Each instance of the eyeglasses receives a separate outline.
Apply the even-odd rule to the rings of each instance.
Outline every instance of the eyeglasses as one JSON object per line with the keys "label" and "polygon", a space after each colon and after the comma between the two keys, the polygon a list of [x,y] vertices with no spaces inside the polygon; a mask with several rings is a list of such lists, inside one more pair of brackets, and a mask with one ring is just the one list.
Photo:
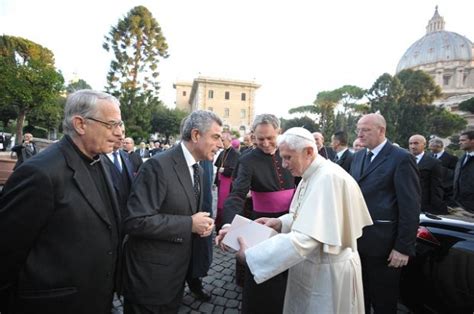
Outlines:
{"label": "eyeglasses", "polygon": [[363,133],[367,133],[371,131],[372,131],[372,129],[366,128],[358,128],[355,130],[355,134]]}
{"label": "eyeglasses", "polygon": [[85,117],[85,119],[87,119],[100,123],[106,127],[108,129],[114,129],[118,127],[122,127],[124,123],[123,121],[119,121],[107,122],[94,118],[90,117]]}

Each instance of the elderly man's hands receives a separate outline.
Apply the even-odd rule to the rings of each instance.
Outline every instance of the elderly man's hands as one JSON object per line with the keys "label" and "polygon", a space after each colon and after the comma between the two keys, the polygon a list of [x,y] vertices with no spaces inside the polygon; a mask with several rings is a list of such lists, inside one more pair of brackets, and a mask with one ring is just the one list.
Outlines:
{"label": "elderly man's hands", "polygon": [[256,223],[262,224],[273,229],[278,232],[281,232],[282,224],[281,220],[277,218],[271,218],[263,217],[255,220]]}
{"label": "elderly man's hands", "polygon": [[206,212],[199,212],[193,215],[192,216],[192,232],[198,234],[202,237],[205,237],[210,236],[214,227],[214,220],[208,216],[210,216],[210,213]]}
{"label": "elderly man's hands", "polygon": [[219,232],[216,236],[215,239],[215,244],[221,248],[222,249],[220,250],[227,251],[227,246],[222,243],[223,240],[229,230],[230,224],[226,224],[222,226]]}
{"label": "elderly man's hands", "polygon": [[236,258],[241,264],[245,265],[246,263],[246,259],[245,250],[248,248],[243,238],[242,237],[238,237],[238,242],[240,246],[240,248],[238,252],[236,254]]}

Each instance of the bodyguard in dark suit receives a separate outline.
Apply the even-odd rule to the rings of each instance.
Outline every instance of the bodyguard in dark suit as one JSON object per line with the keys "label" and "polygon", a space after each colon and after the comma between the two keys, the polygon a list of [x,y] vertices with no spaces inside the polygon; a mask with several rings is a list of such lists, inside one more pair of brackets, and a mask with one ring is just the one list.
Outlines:
{"label": "bodyguard in dark suit", "polygon": [[137,151],[134,151],[134,142],[133,138],[129,137],[126,137],[123,141],[123,150],[127,153],[128,153],[131,164],[132,162],[133,168],[133,173],[134,177],[137,174],[140,167],[143,163],[143,161]]}
{"label": "bodyguard in dark suit", "polygon": [[438,138],[434,138],[429,141],[429,148],[432,154],[432,157],[440,160],[443,170],[443,180],[442,184],[443,188],[443,201],[446,205],[451,206],[455,206],[453,199],[453,190],[454,172],[456,165],[458,161],[458,157],[450,154],[444,150],[444,144],[442,140]]}
{"label": "bodyguard in dark suit", "polygon": [[358,138],[366,148],[355,154],[351,168],[351,174],[359,184],[363,194],[374,224],[365,228],[362,236],[357,243],[362,265],[365,305],[366,312],[370,313],[371,305],[376,313],[396,313],[399,290],[399,284],[401,268],[408,263],[408,257],[415,255],[415,244],[420,212],[420,190],[417,167],[414,158],[406,151],[395,146],[385,138],[386,124],[385,119],[379,114],[364,115],[358,122],[357,127]]}
{"label": "bodyguard in dark suit", "polygon": [[426,139],[421,135],[417,134],[409,137],[409,150],[416,160],[419,172],[421,192],[421,211],[428,212],[435,214],[447,214],[447,207],[443,200],[443,194],[442,181],[444,173],[440,161],[430,156],[424,151],[426,144]]}
{"label": "bodyguard in dark suit", "polygon": [[336,154],[332,148],[324,146],[324,136],[319,132],[317,132],[312,133],[312,134],[315,139],[317,148],[318,148],[318,154],[329,160],[334,160]]}
{"label": "bodyguard in dark suit", "polygon": [[466,131],[461,134],[459,140],[460,148],[466,152],[460,159],[456,166],[454,178],[454,199],[458,205],[471,212],[474,212],[474,140],[474,131]]}
{"label": "bodyguard in dark suit", "polygon": [[125,313],[176,313],[181,302],[185,279],[191,267],[191,259],[194,240],[200,237],[210,237],[214,223],[208,212],[199,211],[202,200],[202,170],[196,163],[201,160],[212,160],[217,152],[222,146],[221,136],[222,122],[213,112],[199,110],[193,112],[185,119],[182,130],[182,142],[171,149],[155,156],[146,162],[135,179],[127,206],[127,214],[124,220],[124,228],[129,237],[124,247],[125,263],[124,283]]}
{"label": "bodyguard in dark suit", "polygon": [[348,137],[346,132],[342,131],[337,131],[332,135],[331,140],[331,147],[335,152],[335,156],[332,161],[341,166],[346,172],[350,173],[350,169],[353,157],[353,153],[348,149]]}
{"label": "bodyguard in dark suit", "polygon": [[133,169],[129,154],[120,149],[122,146],[122,140],[119,140],[114,146],[114,150],[110,153],[102,155],[102,160],[104,165],[111,177],[122,217],[125,214],[130,188],[134,178]]}
{"label": "bodyguard in dark suit", "polygon": [[87,90],[80,90],[68,96],[63,124],[65,136],[46,150],[23,163],[11,176],[5,186],[0,202],[0,290],[9,291],[8,310],[3,309],[1,313],[38,313],[59,314],[110,313],[116,281],[116,274],[119,270],[120,242],[120,216],[109,176],[100,160],[99,154],[111,152],[114,144],[120,137],[122,121],[118,102],[114,97],[104,93]]}

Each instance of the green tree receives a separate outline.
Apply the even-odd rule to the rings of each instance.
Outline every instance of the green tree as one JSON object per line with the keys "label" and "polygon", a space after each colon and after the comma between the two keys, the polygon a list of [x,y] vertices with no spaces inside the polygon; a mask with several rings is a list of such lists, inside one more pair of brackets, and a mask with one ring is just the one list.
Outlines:
{"label": "green tree", "polygon": [[0,107],[14,107],[17,113],[16,122],[16,139],[17,143],[21,142],[23,125],[28,114],[35,108],[39,109],[54,100],[59,94],[63,87],[64,78],[55,68],[54,63],[54,57],[52,52],[38,44],[23,38],[4,35],[0,37]]}
{"label": "green tree", "polygon": [[282,131],[285,131],[293,127],[303,127],[307,129],[307,130],[311,132],[315,132],[319,130],[319,129],[318,125],[314,122],[314,120],[307,116],[302,116],[304,117],[288,119],[280,118]]}
{"label": "green tree", "polygon": [[83,79],[79,79],[79,80],[72,82],[71,83],[67,85],[66,90],[67,94],[69,94],[79,90],[86,89],[92,89],[90,85],[84,80]]}
{"label": "green tree", "polygon": [[[318,130],[327,136],[334,133],[335,129],[348,129],[348,121],[353,122],[353,118],[349,118],[354,115],[358,116],[357,112],[362,108],[358,104],[365,94],[365,90],[356,86],[350,85],[346,85],[331,91],[323,91],[317,94],[316,100],[313,103],[313,105],[299,107],[290,109],[289,113],[312,113],[317,115],[317,126]],[[338,107],[342,107],[342,114],[337,113],[339,117],[337,121],[339,125],[335,126],[336,120],[335,115]]]}
{"label": "green tree", "polygon": [[393,141],[405,145],[411,135],[418,133],[427,137],[434,134],[438,136],[445,137],[450,135],[464,128],[466,124],[465,119],[442,108],[438,108],[432,104],[434,100],[441,96],[441,90],[434,82],[430,75],[420,70],[403,70],[394,77],[386,73],[380,76],[373,85],[367,94],[371,105],[371,111],[375,112],[379,111],[385,118],[387,122],[387,137]]}
{"label": "green tree", "polygon": [[158,96],[159,89],[158,76],[158,65],[160,58],[168,57],[167,51],[168,47],[159,25],[147,8],[143,6],[136,6],[124,18],[119,20],[116,26],[112,27],[103,45],[103,49],[113,53],[114,58],[111,62],[107,80],[106,90],[120,100],[122,116],[130,136],[146,138],[151,129],[151,123],[152,113],[157,110],[160,103]]}
{"label": "green tree", "polygon": [[[47,103],[40,107],[36,107],[32,109],[29,115],[28,120],[30,126],[42,128],[48,131],[55,130],[62,130],[62,121],[64,114],[64,107],[67,99],[62,96],[58,96],[57,98]],[[49,136],[49,132],[47,132],[46,136]]]}
{"label": "green tree", "polygon": [[469,99],[460,103],[458,107],[460,109],[458,110],[466,111],[472,113],[474,113],[474,97],[473,97]]}
{"label": "green tree", "polygon": [[153,112],[152,119],[152,132],[157,132],[166,137],[165,143],[169,143],[170,136],[175,136],[180,134],[180,126],[181,122],[187,115],[187,113],[181,110],[177,109],[170,109],[164,106],[159,106],[157,111]]}

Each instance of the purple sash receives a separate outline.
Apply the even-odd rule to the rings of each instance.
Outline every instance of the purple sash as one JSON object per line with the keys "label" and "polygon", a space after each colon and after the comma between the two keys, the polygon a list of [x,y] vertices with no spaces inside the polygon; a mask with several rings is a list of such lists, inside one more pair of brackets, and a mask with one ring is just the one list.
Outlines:
{"label": "purple sash", "polygon": [[276,213],[288,211],[292,200],[295,189],[288,189],[286,190],[277,191],[271,192],[259,192],[251,191],[253,204],[253,210],[257,212],[270,213]]}
{"label": "purple sash", "polygon": [[224,176],[220,173],[218,173],[218,180],[219,184],[218,189],[218,196],[217,207],[218,209],[222,209],[224,204],[224,202],[228,196],[229,195],[231,186],[232,180],[230,177],[226,177]]}

